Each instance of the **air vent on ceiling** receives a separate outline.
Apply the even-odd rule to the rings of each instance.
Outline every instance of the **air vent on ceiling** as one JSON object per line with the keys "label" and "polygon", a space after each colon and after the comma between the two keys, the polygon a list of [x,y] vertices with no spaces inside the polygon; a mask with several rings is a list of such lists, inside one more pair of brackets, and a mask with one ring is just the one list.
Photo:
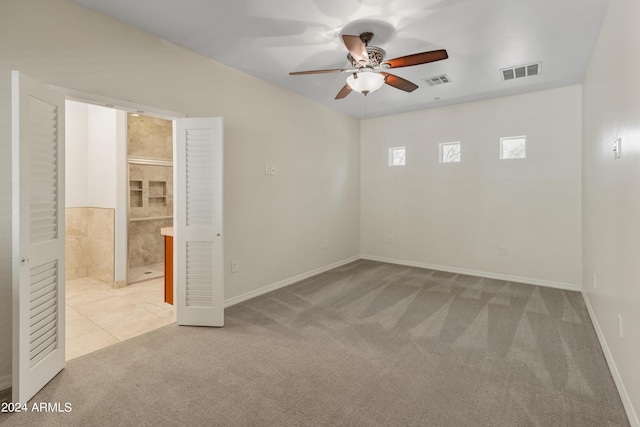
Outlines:
{"label": "air vent on ceiling", "polygon": [[502,74],[503,80],[510,80],[525,77],[532,76],[540,74],[541,70],[541,62],[507,68],[500,70]]}
{"label": "air vent on ceiling", "polygon": [[451,82],[451,80],[446,74],[442,74],[444,75],[440,75],[426,78],[424,80],[428,85],[433,86],[449,83]]}

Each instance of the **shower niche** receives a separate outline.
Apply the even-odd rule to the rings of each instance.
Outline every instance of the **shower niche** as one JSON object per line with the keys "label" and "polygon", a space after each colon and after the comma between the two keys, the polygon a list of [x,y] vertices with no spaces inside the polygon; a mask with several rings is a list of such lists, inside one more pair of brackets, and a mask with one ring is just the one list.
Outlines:
{"label": "shower niche", "polygon": [[[143,180],[130,180],[129,191],[130,198],[129,203],[130,209],[143,208],[147,207],[152,208],[162,208],[167,207],[167,202],[170,195],[167,191],[167,181],[157,181],[151,180],[147,181]],[[130,175],[132,172],[130,168]]]}
{"label": "shower niche", "polygon": [[167,196],[166,189],[166,182],[162,181],[149,181],[149,205],[157,207],[162,206],[166,206],[166,200]]}
{"label": "shower niche", "polygon": [[130,207],[134,208],[143,207],[142,196],[142,181],[130,181]]}

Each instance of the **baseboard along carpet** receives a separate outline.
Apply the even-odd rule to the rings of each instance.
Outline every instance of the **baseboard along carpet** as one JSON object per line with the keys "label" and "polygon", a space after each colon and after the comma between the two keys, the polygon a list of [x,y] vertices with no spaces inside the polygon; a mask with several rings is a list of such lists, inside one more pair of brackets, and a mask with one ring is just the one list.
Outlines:
{"label": "baseboard along carpet", "polygon": [[0,414],[2,426],[214,426],[629,426],[626,415],[580,293],[576,292],[361,260],[227,308],[225,328],[214,329],[171,325],[68,362],[67,368],[51,381],[31,402],[72,403],[72,412]]}

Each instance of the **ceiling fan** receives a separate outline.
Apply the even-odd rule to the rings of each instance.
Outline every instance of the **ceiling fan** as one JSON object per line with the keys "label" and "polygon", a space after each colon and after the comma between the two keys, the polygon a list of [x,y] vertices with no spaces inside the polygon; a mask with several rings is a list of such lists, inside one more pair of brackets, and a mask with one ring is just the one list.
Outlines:
{"label": "ceiling fan", "polygon": [[364,32],[358,36],[352,35],[342,35],[342,39],[349,52],[347,56],[354,69],[332,69],[291,72],[290,75],[302,75],[341,72],[350,74],[347,78],[347,82],[335,97],[336,100],[345,98],[353,90],[362,93],[366,96],[368,93],[375,92],[385,83],[400,90],[411,92],[419,87],[415,84],[398,76],[386,72],[383,70],[418,65],[448,59],[447,51],[443,49],[413,54],[392,59],[385,61],[386,52],[381,48],[369,45],[374,33]]}

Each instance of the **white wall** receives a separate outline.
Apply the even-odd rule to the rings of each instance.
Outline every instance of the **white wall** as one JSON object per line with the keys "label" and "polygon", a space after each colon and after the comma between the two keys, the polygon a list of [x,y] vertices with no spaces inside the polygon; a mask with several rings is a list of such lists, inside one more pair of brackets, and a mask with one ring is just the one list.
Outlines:
{"label": "white wall", "polygon": [[115,144],[116,148],[115,153],[116,172],[115,221],[115,253],[114,278],[115,282],[127,281],[127,270],[128,244],[127,240],[128,232],[128,185],[127,140],[127,129],[126,112],[120,110],[116,110],[115,119]]}
{"label": "white wall", "polygon": [[[640,3],[636,0],[616,0],[611,3],[583,85],[583,240],[584,244],[583,259],[584,291],[592,309],[592,315],[631,421],[633,426],[640,426],[638,415],[640,408],[640,335],[637,330],[640,323],[640,79],[640,29],[636,22],[640,14]],[[622,137],[623,157],[615,161],[612,153],[613,143],[618,137]],[[622,316],[623,338],[619,337],[618,315]],[[595,288],[593,282],[594,273],[597,279]]]}
{"label": "white wall", "polygon": [[116,209],[115,218],[115,255],[115,281],[126,281],[127,251],[127,194],[126,113],[119,110],[67,100],[65,122],[66,133],[65,196],[66,207],[96,207]]}
{"label": "white wall", "polygon": [[88,104],[88,116],[87,179],[88,185],[86,206],[115,209],[117,197],[117,178],[116,174],[118,170],[116,139],[116,110]]}
{"label": "white wall", "polygon": [[73,101],[66,101],[66,118],[65,187],[66,207],[87,207],[116,208],[117,193],[117,173],[118,169],[116,135],[117,135],[116,118],[117,110]]}
{"label": "white wall", "polygon": [[65,106],[65,185],[65,203],[66,207],[83,207],[87,206],[88,193],[87,165],[88,153],[88,104],[85,104],[72,101],[66,101]]}
{"label": "white wall", "polygon": [[[470,271],[476,274],[579,289],[581,281],[581,168],[580,164],[581,122],[581,87],[573,86],[564,88],[373,119],[362,121],[361,163],[362,175],[361,220],[362,252],[365,256],[435,266],[440,269]],[[499,137],[527,135],[527,159],[499,160]],[[439,142],[462,142],[462,162],[454,164],[438,164]],[[405,167],[387,167],[388,147],[406,146],[407,158]],[[508,245],[509,256],[498,256],[497,244]],[[393,236],[395,244],[384,243],[386,236]]]}
{"label": "white wall", "polygon": [[[64,0],[2,0],[0,9],[0,76],[6,76],[6,70],[17,69],[42,82],[183,113],[192,117],[223,117],[225,141],[225,208],[225,297],[232,298],[262,287],[359,254],[359,122],[333,110],[115,21]],[[276,176],[264,176],[264,164],[273,164],[279,169]],[[231,259],[240,260],[240,271],[232,275],[228,267]],[[9,298],[1,298],[0,313],[10,311]],[[0,378],[7,372],[7,360],[1,360]],[[4,320],[0,330],[5,335],[10,328]],[[329,249],[323,249],[323,240],[329,240]],[[6,96],[0,102],[8,103]]]}
{"label": "white wall", "polygon": [[11,103],[10,99],[11,85],[10,71],[0,69],[0,212],[0,233],[3,237],[0,241],[0,391],[11,385],[12,357],[11,349],[12,337],[12,314],[11,310],[12,292],[12,272],[10,259],[12,251],[12,224],[11,219],[12,211],[11,188],[7,183],[11,182]]}

